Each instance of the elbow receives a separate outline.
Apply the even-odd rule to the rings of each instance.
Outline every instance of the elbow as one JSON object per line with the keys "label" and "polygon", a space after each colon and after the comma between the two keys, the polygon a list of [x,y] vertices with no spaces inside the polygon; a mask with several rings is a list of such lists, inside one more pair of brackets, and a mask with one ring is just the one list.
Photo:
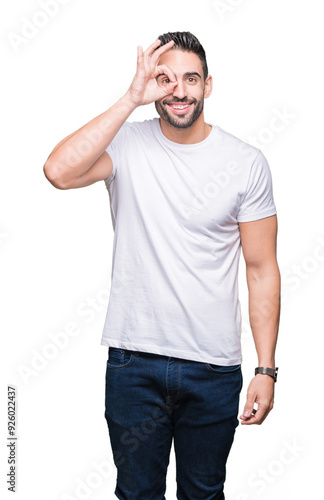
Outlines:
{"label": "elbow", "polygon": [[280,272],[277,261],[276,259],[272,259],[267,262],[256,264],[247,264],[246,269],[246,276],[248,282],[258,282],[265,278],[276,278],[280,280]]}
{"label": "elbow", "polygon": [[58,169],[56,165],[48,161],[44,164],[43,169],[43,171],[46,178],[55,188],[62,190],[68,189],[68,187],[66,183],[64,183],[60,175],[59,174]]}

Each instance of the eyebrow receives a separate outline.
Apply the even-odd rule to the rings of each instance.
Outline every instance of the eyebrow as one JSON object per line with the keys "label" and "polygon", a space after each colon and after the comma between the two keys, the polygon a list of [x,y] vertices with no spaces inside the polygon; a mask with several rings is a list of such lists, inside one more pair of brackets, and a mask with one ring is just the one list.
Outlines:
{"label": "eyebrow", "polygon": [[[201,76],[198,72],[194,72],[190,71],[185,73],[184,72],[183,77],[192,76],[196,76],[200,78],[201,80]],[[164,73],[160,74],[155,78],[158,78],[162,76],[168,76]]]}
{"label": "eyebrow", "polygon": [[190,76],[194,75],[199,77],[200,79],[201,77],[201,75],[197,72],[187,72],[182,76],[187,77],[185,76]]}

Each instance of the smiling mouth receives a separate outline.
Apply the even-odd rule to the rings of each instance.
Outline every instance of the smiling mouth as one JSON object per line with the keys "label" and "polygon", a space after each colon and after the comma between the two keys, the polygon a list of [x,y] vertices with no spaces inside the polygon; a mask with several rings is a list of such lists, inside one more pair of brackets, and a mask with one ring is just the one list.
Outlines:
{"label": "smiling mouth", "polygon": [[187,112],[188,109],[191,108],[191,107],[193,103],[188,103],[190,104],[167,104],[174,112],[178,113],[178,114],[182,112],[182,113]]}
{"label": "smiling mouth", "polygon": [[188,104],[178,104],[180,105],[172,104],[166,104],[169,106],[175,109],[184,109],[190,106],[192,103]]}

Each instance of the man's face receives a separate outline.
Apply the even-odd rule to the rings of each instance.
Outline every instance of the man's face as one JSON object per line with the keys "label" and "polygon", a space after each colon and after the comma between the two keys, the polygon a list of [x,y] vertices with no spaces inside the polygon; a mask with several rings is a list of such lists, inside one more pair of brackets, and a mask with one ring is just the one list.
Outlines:
{"label": "man's face", "polygon": [[[172,93],[155,102],[155,107],[160,117],[176,128],[188,128],[198,119],[202,112],[204,107],[204,97],[205,85],[202,66],[201,62],[197,54],[178,49],[174,49],[166,52],[159,58],[158,65],[166,64],[175,74],[177,83]],[[156,78],[158,85],[162,87],[170,81],[164,73]],[[209,82],[210,76],[208,76],[206,82]],[[180,110],[179,106],[186,106]]]}

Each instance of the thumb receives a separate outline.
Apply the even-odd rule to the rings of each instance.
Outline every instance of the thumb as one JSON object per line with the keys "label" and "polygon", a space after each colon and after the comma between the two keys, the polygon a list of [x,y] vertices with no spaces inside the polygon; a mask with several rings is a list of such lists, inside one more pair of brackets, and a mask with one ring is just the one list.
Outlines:
{"label": "thumb", "polygon": [[158,87],[158,94],[157,99],[161,99],[167,97],[165,96],[170,96],[173,94],[174,88],[177,84],[177,82],[170,82],[167,84],[162,88]]}
{"label": "thumb", "polygon": [[242,417],[247,418],[249,418],[251,415],[254,408],[253,408],[255,400],[255,399],[254,395],[248,395],[247,398],[246,404],[245,404],[243,412]]}

